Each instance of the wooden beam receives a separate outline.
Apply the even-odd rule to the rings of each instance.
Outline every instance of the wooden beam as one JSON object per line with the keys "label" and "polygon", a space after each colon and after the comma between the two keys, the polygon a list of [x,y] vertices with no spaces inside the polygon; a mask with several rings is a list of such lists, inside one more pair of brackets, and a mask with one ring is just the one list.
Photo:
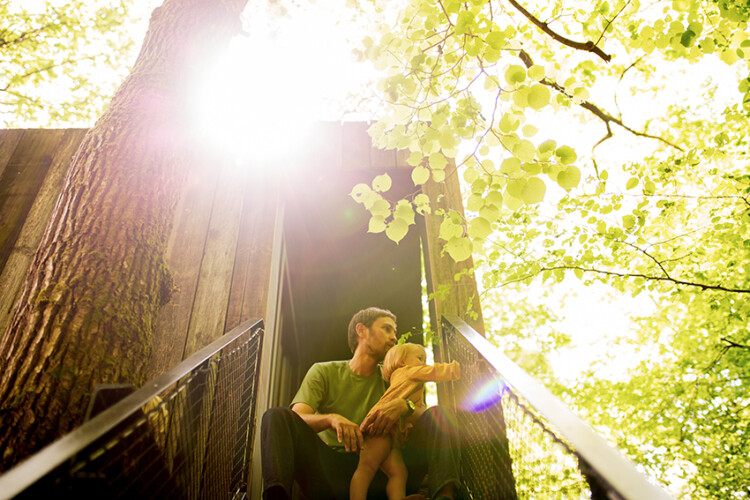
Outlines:
{"label": "wooden beam", "polygon": [[279,189],[278,184],[267,175],[256,174],[250,176],[245,190],[239,237],[237,246],[226,318],[225,330],[230,330],[247,319],[265,317],[268,305],[269,291],[273,253],[274,236],[276,227]]}
{"label": "wooden beam", "polygon": [[203,253],[183,358],[188,356],[209,344],[224,333],[224,329],[241,217],[243,198],[242,193],[246,180],[246,172],[230,160],[220,160],[221,170],[219,176],[219,181],[211,212],[211,217]]}
{"label": "wooden beam", "polygon": [[[431,214],[426,215],[425,222],[423,248],[425,256],[425,265],[427,276],[427,292],[435,295],[430,304],[432,314],[431,325],[436,333],[440,331],[440,319],[442,314],[453,314],[462,318],[483,336],[485,332],[477,286],[473,269],[473,258],[456,263],[444,250],[445,241],[438,238],[442,216],[433,214],[438,207],[446,211],[453,210],[464,216],[464,212],[456,166],[452,162],[446,168],[446,179],[444,183],[436,183],[431,180],[423,186],[423,192],[428,195],[433,202],[439,199]],[[460,275],[459,280],[454,278]]]}

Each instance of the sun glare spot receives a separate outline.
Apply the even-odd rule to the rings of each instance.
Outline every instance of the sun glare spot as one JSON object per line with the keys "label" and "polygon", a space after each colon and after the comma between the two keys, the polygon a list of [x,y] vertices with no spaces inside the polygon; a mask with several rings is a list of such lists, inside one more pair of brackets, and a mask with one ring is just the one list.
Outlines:
{"label": "sun glare spot", "polygon": [[467,411],[474,412],[480,412],[492,407],[500,401],[507,388],[502,378],[493,378],[477,387],[469,393],[461,404],[461,408]]}
{"label": "sun glare spot", "polygon": [[335,29],[320,30],[320,26],[327,25],[312,12],[306,15],[284,20],[282,25],[250,27],[251,35],[235,37],[228,49],[213,67],[207,68],[194,94],[192,115],[200,137],[213,146],[234,154],[241,161],[277,159],[281,156],[294,155],[294,148],[308,139],[313,123],[322,120],[338,119],[330,103],[341,99],[354,85],[351,46],[346,43],[344,35]]}

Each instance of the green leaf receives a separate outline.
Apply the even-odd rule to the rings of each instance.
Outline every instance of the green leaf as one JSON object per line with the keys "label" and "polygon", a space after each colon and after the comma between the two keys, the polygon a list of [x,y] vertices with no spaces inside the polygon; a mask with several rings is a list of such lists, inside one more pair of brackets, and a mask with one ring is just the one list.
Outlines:
{"label": "green leaf", "polygon": [[372,216],[369,222],[368,233],[378,233],[382,232],[386,229],[385,220],[383,216]]}
{"label": "green leaf", "polygon": [[500,166],[500,172],[511,175],[515,174],[521,171],[522,162],[518,158],[513,157],[504,159]]}
{"label": "green leaf", "polygon": [[467,229],[467,233],[470,238],[475,238],[484,239],[492,233],[492,228],[490,222],[482,217],[477,217],[470,220]]}
{"label": "green leaf", "polygon": [[526,204],[535,204],[541,202],[544,198],[546,187],[545,183],[539,177],[530,177],[522,189],[521,198]]}
{"label": "green leaf", "polygon": [[542,80],[545,76],[545,70],[543,66],[537,65],[532,65],[528,70],[528,77],[534,81],[538,81]]}
{"label": "green leaf", "polygon": [[412,180],[415,185],[420,185],[424,184],[429,180],[430,172],[427,168],[420,166],[413,168],[411,175]]}
{"label": "green leaf", "polygon": [[393,217],[399,219],[403,220],[409,225],[415,224],[415,216],[414,211],[410,203],[406,200],[400,200],[397,204],[394,210]]}
{"label": "green leaf", "polygon": [[457,237],[461,237],[463,234],[463,227],[459,224],[455,223],[450,217],[445,217],[441,223],[439,230],[439,238],[447,241]]}
{"label": "green leaf", "polygon": [[581,176],[580,170],[576,167],[571,165],[567,167],[558,174],[557,179],[557,183],[563,188],[567,190],[571,189],[575,187],[579,184]]}
{"label": "green leaf", "polygon": [[513,154],[521,161],[528,162],[533,160],[535,156],[536,150],[534,145],[531,141],[523,139],[519,141],[512,149]]}
{"label": "green leaf", "polygon": [[555,153],[560,163],[568,165],[573,163],[577,160],[577,156],[574,150],[568,146],[562,146],[556,150]]}
{"label": "green leaf", "polygon": [[369,185],[362,183],[360,183],[355,185],[349,195],[353,198],[355,202],[360,203],[364,203],[365,197],[372,191]]}
{"label": "green leaf", "polygon": [[513,196],[507,193],[503,198],[503,202],[507,208],[508,208],[512,211],[518,210],[524,204],[522,200]]}
{"label": "green leaf", "polygon": [[431,212],[429,197],[424,193],[420,193],[415,196],[414,200],[414,204],[418,213],[422,215],[427,214]]}
{"label": "green leaf", "polygon": [[550,100],[551,95],[549,89],[545,85],[539,84],[535,84],[529,91],[526,98],[529,106],[533,109],[538,110],[548,105]]}
{"label": "green leaf", "polygon": [[479,211],[479,216],[489,221],[497,220],[500,214],[501,205],[489,204],[485,204]]}
{"label": "green leaf", "polygon": [[480,194],[474,193],[468,197],[466,207],[467,210],[476,212],[480,210],[484,204],[484,199]]}
{"label": "green leaf", "polygon": [[428,160],[430,166],[433,170],[436,169],[441,170],[445,168],[447,164],[447,158],[441,153],[437,152],[430,155]]}
{"label": "green leaf", "polygon": [[501,118],[498,126],[501,132],[506,133],[506,134],[516,130],[520,124],[520,120],[518,116],[513,113],[504,113]]}
{"label": "green leaf", "polygon": [[632,189],[638,185],[639,181],[639,179],[635,177],[631,177],[627,182],[626,185],[626,190],[628,190]]}
{"label": "green leaf", "polygon": [[460,238],[456,237],[448,241],[445,246],[445,249],[453,260],[456,262],[461,262],[471,257],[473,246],[470,239],[462,237]]}
{"label": "green leaf", "polygon": [[523,194],[523,190],[526,184],[526,178],[518,178],[509,180],[509,181],[506,187],[506,192],[511,196],[520,200],[522,200]]}
{"label": "green leaf", "polygon": [[498,50],[502,49],[505,43],[505,37],[504,32],[498,30],[494,30],[487,35],[485,39],[488,45],[494,49]]}
{"label": "green leaf", "polygon": [[374,191],[379,192],[386,192],[390,189],[392,185],[392,181],[390,177],[387,173],[385,173],[375,177],[372,182],[372,187]]}
{"label": "green leaf", "polygon": [[390,206],[389,202],[383,198],[375,199],[368,209],[372,215],[377,215],[381,216],[386,217],[391,214]]}
{"label": "green leaf", "polygon": [[526,70],[522,66],[518,65],[512,65],[508,67],[505,73],[505,79],[508,84],[512,86],[518,84],[523,83],[526,78]]}
{"label": "green leaf", "polygon": [[402,219],[393,219],[388,225],[385,231],[387,237],[394,242],[399,243],[408,232],[408,224]]}
{"label": "green leaf", "polygon": [[556,144],[555,140],[546,140],[539,145],[537,149],[537,155],[541,160],[548,159],[555,152]]}
{"label": "green leaf", "polygon": [[460,12],[456,22],[455,28],[455,32],[457,35],[461,35],[465,34],[470,31],[471,27],[474,22],[474,14],[470,11],[465,10]]}

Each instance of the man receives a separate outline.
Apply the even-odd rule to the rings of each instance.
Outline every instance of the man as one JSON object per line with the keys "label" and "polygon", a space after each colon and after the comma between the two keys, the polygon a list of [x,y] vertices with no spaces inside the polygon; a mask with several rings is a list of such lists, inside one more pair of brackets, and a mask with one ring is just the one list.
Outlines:
{"label": "man", "polygon": [[[439,407],[426,409],[422,406],[415,406],[402,399],[394,400],[364,420],[368,412],[385,392],[386,386],[380,374],[379,364],[388,350],[396,344],[396,317],[390,311],[371,307],[355,313],[348,327],[349,345],[353,353],[351,360],[317,363],[310,368],[289,408],[271,408],[263,417],[261,431],[262,462],[265,500],[288,499],[292,484],[296,480],[308,500],[348,498],[350,479],[358,464],[358,452],[363,444],[363,431],[375,435],[385,435],[402,417],[415,424],[403,454],[409,473],[407,491],[416,491],[429,470],[429,487],[432,498],[445,500],[454,498],[454,490],[458,484],[458,464],[448,436],[443,434],[438,423],[447,417]],[[378,472],[369,490],[378,494],[377,498],[385,498],[385,475]],[[422,498],[419,494],[406,498]]]}

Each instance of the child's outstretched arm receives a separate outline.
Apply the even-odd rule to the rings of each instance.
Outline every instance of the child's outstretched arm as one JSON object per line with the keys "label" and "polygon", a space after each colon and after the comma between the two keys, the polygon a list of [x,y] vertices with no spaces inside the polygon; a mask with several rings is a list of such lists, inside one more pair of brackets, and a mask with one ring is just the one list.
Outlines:
{"label": "child's outstretched arm", "polygon": [[410,379],[424,382],[431,381],[437,382],[444,381],[456,380],[460,378],[460,364],[455,361],[448,363],[437,363],[434,365],[426,365],[418,367],[409,373],[409,377]]}

